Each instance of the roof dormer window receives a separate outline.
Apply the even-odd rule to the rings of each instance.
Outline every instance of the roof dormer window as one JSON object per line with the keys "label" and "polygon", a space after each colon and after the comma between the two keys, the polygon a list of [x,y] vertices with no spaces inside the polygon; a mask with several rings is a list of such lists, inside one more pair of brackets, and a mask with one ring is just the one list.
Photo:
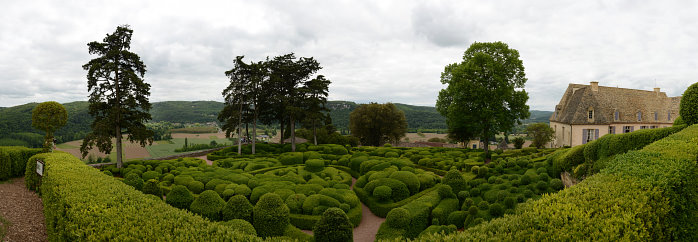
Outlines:
{"label": "roof dormer window", "polygon": [[593,110],[589,110],[588,113],[588,119],[593,119]]}
{"label": "roof dormer window", "polygon": [[619,112],[617,109],[614,114],[614,119],[615,121],[619,121]]}
{"label": "roof dormer window", "polygon": [[657,121],[658,121],[658,112],[654,112],[654,120]]}
{"label": "roof dormer window", "polygon": [[637,120],[638,122],[642,121],[642,112],[640,111],[638,111],[637,116]]}
{"label": "roof dormer window", "polygon": [[667,120],[670,121],[671,121],[671,112],[669,109],[667,112]]}

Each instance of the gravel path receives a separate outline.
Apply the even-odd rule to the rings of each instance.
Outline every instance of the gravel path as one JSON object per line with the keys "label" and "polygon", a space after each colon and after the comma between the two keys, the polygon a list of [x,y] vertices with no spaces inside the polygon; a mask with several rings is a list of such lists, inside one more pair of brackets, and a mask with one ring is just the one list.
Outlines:
{"label": "gravel path", "polygon": [[10,226],[7,230],[3,241],[47,241],[47,237],[43,212],[43,205],[40,197],[35,193],[26,189],[24,178],[14,178],[1,184],[0,185],[0,215],[6,220],[10,222]]}
{"label": "gravel path", "polygon": [[207,155],[203,155],[205,156],[194,157],[197,158],[201,159],[205,161],[207,161],[205,162],[209,165],[212,165],[213,163],[213,162],[207,159]]}

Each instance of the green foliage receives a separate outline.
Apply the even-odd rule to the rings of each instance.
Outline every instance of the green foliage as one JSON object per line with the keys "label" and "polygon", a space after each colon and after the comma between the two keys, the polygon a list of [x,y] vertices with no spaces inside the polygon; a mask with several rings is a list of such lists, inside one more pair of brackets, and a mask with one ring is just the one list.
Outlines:
{"label": "green foliage", "polygon": [[35,163],[28,165],[32,165],[31,170],[25,170],[28,166],[27,162],[28,162],[29,158],[42,151],[41,149],[27,148],[23,147],[11,146],[0,146],[0,181],[3,181],[13,177],[20,177],[26,173],[36,173],[35,161],[29,163]]}
{"label": "green foliage", "polygon": [[228,144],[218,144],[214,142],[216,141],[212,141],[212,143],[208,144],[192,144],[186,145],[181,148],[178,148],[173,151],[175,152],[185,152],[201,150],[212,149],[226,146]]}
{"label": "green foliage", "polygon": [[550,180],[550,187],[554,190],[560,190],[564,188],[563,182],[559,179],[555,178]]}
{"label": "green foliage", "polygon": [[241,219],[252,223],[252,217],[253,207],[246,197],[242,195],[235,195],[229,199],[224,207],[221,212],[222,220],[227,221],[225,220]]}
{"label": "green foliage", "polygon": [[386,217],[385,225],[386,224],[392,228],[401,229],[406,229],[410,222],[410,216],[409,211],[403,208],[396,208],[392,210],[391,210]]}
{"label": "green foliage", "polygon": [[312,172],[319,172],[321,171],[325,168],[325,164],[323,160],[319,159],[310,159],[305,162],[305,170]]}
{"label": "green foliage", "polygon": [[[529,96],[523,88],[527,80],[524,71],[523,63],[519,58],[518,51],[501,42],[487,43],[475,42],[465,51],[462,62],[447,65],[441,76],[441,82],[449,86],[440,90],[436,105],[437,110],[447,119],[449,138],[459,141],[464,142],[474,137],[492,137],[498,132],[511,130],[520,119],[524,119],[530,116],[526,102]],[[482,110],[485,106],[487,111],[474,112],[471,110]]]}
{"label": "green foliage", "polygon": [[679,114],[683,122],[688,125],[692,125],[698,123],[698,83],[694,83],[685,90],[681,98]]}
{"label": "green foliage", "polygon": [[464,224],[464,222],[469,212],[465,211],[454,211],[449,214],[447,219],[448,225],[453,225],[457,227],[458,228],[463,228]]}
{"label": "green foliage", "polygon": [[127,185],[111,177],[107,176],[98,170],[87,166],[70,154],[55,152],[45,154],[46,169],[40,189],[42,194],[43,212],[46,218],[46,231],[49,241],[106,241],[115,240],[138,241],[176,240],[197,241],[224,241],[232,239],[250,241],[262,241],[260,239],[219,224],[209,222],[188,212],[176,209],[151,196],[134,190]]}
{"label": "green foliage", "polygon": [[516,149],[520,149],[522,148],[524,143],[525,143],[525,139],[523,137],[517,136],[512,140],[514,145]]}
{"label": "green foliage", "polygon": [[[450,170],[443,178],[442,183],[448,185],[452,188],[453,192],[457,194],[461,191],[465,190],[467,185],[465,180],[460,173],[456,170]],[[483,167],[483,168],[477,170],[482,170],[486,168],[487,167]]]}
{"label": "green foliage", "polygon": [[554,138],[555,132],[550,126],[549,124],[545,123],[536,123],[532,124],[529,124],[526,129],[528,136],[532,138],[532,147],[542,148]]}
{"label": "green foliage", "polygon": [[286,206],[278,195],[273,193],[267,193],[261,197],[253,209],[253,219],[255,228],[257,231],[259,236],[264,237],[280,236],[284,233],[278,228],[284,228],[290,225],[289,216],[290,212],[288,207]]}
{"label": "green foliage", "polygon": [[90,92],[90,100],[89,113],[95,118],[91,126],[93,130],[84,138],[80,150],[84,158],[94,145],[102,152],[109,154],[112,149],[112,138],[116,138],[117,168],[121,168],[123,163],[121,146],[122,134],[122,129],[125,129],[129,141],[136,142],[144,147],[153,142],[153,132],[144,125],[152,117],[149,113],[151,106],[148,99],[150,92],[150,85],[144,82],[143,77],[146,71],[145,65],[137,54],[129,51],[133,32],[128,25],[116,27],[115,32],[106,36],[102,42],[93,41],[88,44],[90,54],[98,54],[97,58],[91,60],[82,67],[87,71],[87,87]]}
{"label": "green foliage", "polygon": [[46,133],[43,147],[45,152],[52,150],[52,145],[54,141],[54,132],[58,129],[66,124],[68,118],[66,109],[60,103],[52,101],[40,103],[32,112],[32,126],[37,129],[44,131]]}
{"label": "green foliage", "polygon": [[149,181],[147,180],[154,179],[159,180],[159,178],[161,174],[155,171],[145,171],[141,176],[144,181]]}
{"label": "green foliage", "polygon": [[373,190],[373,196],[380,201],[386,201],[390,200],[392,194],[392,190],[390,187],[382,185],[377,187]]}
{"label": "green foliage", "polygon": [[436,234],[444,235],[454,233],[458,230],[457,226],[453,225],[431,225],[419,234],[419,237]]}
{"label": "green foliage", "polygon": [[400,111],[394,104],[390,103],[383,104],[373,103],[360,105],[350,113],[350,129],[352,135],[359,138],[362,145],[378,146],[387,142],[396,142],[406,135],[407,125],[404,112]]}
{"label": "green foliage", "polygon": [[233,229],[233,230],[241,232],[247,234],[256,236],[258,234],[257,233],[253,225],[248,221],[240,219],[234,219],[224,222],[221,223],[221,224]]}
{"label": "green foliage", "polygon": [[193,202],[190,206],[190,211],[200,215],[213,221],[217,221],[221,219],[221,210],[226,206],[226,202],[214,191],[207,190],[200,194]]}
{"label": "green foliage", "polygon": [[[448,223],[448,217],[451,213],[459,210],[459,200],[454,198],[448,198],[440,201],[440,202],[431,212],[431,217],[438,220],[441,224],[442,225],[444,225]],[[434,224],[437,225],[439,224]]]}
{"label": "green foliage", "polygon": [[123,182],[128,185],[133,187],[137,190],[141,190],[144,184],[144,182],[142,178],[135,172],[129,172],[124,178]]}
{"label": "green foliage", "polygon": [[683,121],[683,120],[681,116],[680,116],[678,117],[677,117],[673,123],[674,126],[683,125],[687,124]]}
{"label": "green foliage", "polygon": [[181,185],[174,185],[172,189],[166,196],[166,203],[176,208],[184,209],[188,209],[194,200],[194,198],[192,194],[185,186]]}
{"label": "green foliage", "polygon": [[322,216],[313,229],[314,240],[320,242],[325,241],[329,242],[340,241],[353,241],[353,236],[352,225],[344,211],[338,208],[330,208],[325,211]]}
{"label": "green foliage", "polygon": [[142,192],[145,194],[150,194],[154,195],[159,198],[162,199],[163,193],[158,181],[154,179],[150,179],[145,182],[145,183],[142,188]]}
{"label": "green foliage", "polygon": [[201,193],[205,190],[205,186],[202,182],[198,181],[192,181],[187,184],[187,189],[189,189],[192,193],[197,194]]}

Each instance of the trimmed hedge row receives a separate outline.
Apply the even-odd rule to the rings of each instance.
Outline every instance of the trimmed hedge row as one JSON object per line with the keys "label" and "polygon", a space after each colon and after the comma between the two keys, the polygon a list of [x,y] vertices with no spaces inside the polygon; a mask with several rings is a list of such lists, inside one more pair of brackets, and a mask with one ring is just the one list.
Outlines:
{"label": "trimmed hedge row", "polygon": [[553,195],[544,195],[541,199],[521,205],[515,214],[496,219],[469,229],[464,232],[447,235],[427,235],[418,239],[421,241],[474,241],[489,240],[502,241],[519,240],[536,241],[541,240],[564,241],[587,240],[622,241],[696,241],[698,228],[698,142],[698,125],[694,125],[638,150],[619,155],[609,161],[606,168],[577,185]]}
{"label": "trimmed hedge row", "polygon": [[175,241],[227,241],[238,240],[261,241],[261,239],[220,224],[210,222],[189,212],[171,207],[155,197],[137,191],[131,187],[84,164],[78,159],[67,153],[52,153],[45,155],[46,168],[42,180],[41,190],[48,237],[52,241],[91,241],[124,240],[158,241],[162,240]]}
{"label": "trimmed hedge row", "polygon": [[0,146],[0,181],[6,180],[10,178],[24,176],[27,162],[30,157],[40,152],[43,149],[37,148],[29,148],[18,146]]}

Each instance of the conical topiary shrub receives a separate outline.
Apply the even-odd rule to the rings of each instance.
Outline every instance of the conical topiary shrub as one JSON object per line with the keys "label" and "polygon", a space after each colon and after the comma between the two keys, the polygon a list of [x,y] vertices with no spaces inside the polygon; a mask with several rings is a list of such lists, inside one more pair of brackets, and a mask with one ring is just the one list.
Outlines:
{"label": "conical topiary shrub", "polygon": [[259,236],[263,237],[282,236],[286,227],[291,223],[289,218],[290,214],[289,208],[285,205],[280,196],[274,193],[267,193],[262,196],[254,207],[253,212],[253,224]]}

